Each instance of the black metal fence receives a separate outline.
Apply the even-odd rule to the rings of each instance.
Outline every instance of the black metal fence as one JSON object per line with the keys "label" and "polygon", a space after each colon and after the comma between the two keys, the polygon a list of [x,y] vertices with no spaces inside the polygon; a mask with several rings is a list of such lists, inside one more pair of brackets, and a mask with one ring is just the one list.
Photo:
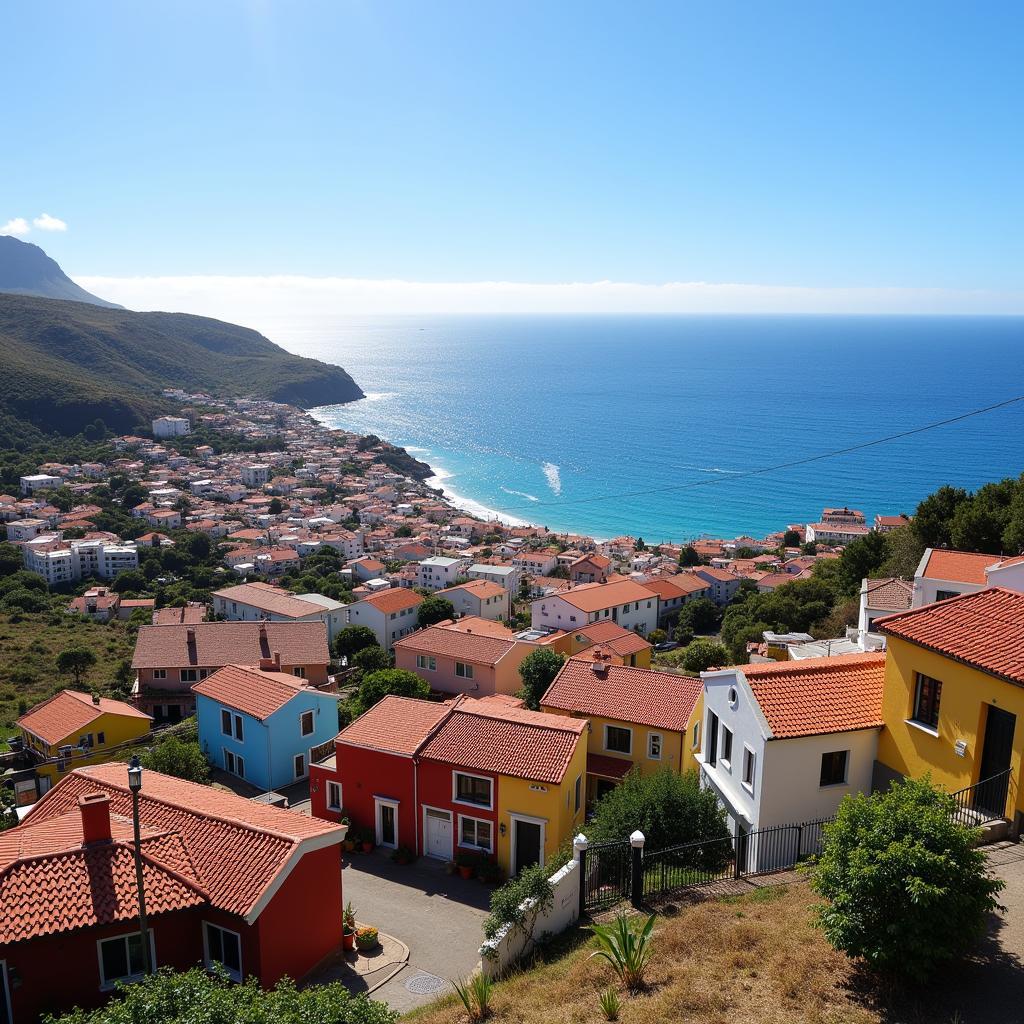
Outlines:
{"label": "black metal fence", "polygon": [[631,845],[626,841],[595,845],[585,850],[581,862],[581,907],[591,910],[600,910],[614,905],[631,897]]}
{"label": "black metal fence", "polygon": [[1012,769],[1008,769],[951,794],[957,808],[954,817],[963,824],[975,827],[1004,818],[1012,773]]}

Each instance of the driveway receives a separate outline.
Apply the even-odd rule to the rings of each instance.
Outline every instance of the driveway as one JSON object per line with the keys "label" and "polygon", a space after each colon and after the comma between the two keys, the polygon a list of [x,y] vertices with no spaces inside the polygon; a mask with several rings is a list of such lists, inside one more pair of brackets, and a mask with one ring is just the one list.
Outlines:
{"label": "driveway", "polygon": [[447,981],[470,975],[479,961],[479,947],[483,939],[482,925],[488,914],[491,889],[476,881],[446,874],[441,863],[424,857],[412,865],[397,866],[382,852],[367,854],[346,854],[343,872],[343,894],[346,902],[351,901],[358,919],[402,940],[409,948],[409,962],[397,975],[371,994],[372,998],[383,1000],[400,1012],[407,1012],[434,999],[439,990],[450,991]]}

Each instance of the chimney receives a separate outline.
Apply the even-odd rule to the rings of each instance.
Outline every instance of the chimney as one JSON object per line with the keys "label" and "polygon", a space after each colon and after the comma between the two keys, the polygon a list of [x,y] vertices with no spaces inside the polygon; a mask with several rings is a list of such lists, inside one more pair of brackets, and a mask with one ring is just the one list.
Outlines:
{"label": "chimney", "polygon": [[196,642],[196,638],[195,629],[192,627],[188,627],[186,630],[186,641],[189,646],[194,646]]}
{"label": "chimney", "polygon": [[109,799],[108,794],[101,792],[91,792],[80,797],[78,802],[82,820],[83,846],[111,840],[111,831]]}

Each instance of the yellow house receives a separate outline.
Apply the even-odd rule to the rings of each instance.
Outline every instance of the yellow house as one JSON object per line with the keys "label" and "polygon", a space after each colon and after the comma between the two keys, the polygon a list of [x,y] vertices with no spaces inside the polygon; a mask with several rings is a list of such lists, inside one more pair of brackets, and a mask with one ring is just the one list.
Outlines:
{"label": "yellow house", "polygon": [[41,794],[72,769],[79,766],[111,760],[114,756],[110,751],[127,741],[144,737],[148,732],[153,720],[130,704],[71,690],[63,690],[30,710],[17,721],[26,748],[34,753],[39,762],[36,769]]}
{"label": "yellow house", "polygon": [[632,630],[626,629],[610,619],[587,624],[580,629],[568,634],[569,640],[568,648],[562,651],[571,656],[587,651],[598,650],[602,653],[610,653],[615,663],[640,668],[650,668],[652,655],[652,644]]}
{"label": "yellow house", "polygon": [[920,777],[929,771],[934,782],[951,792],[976,787],[964,797],[966,806],[1013,821],[1024,809],[1020,784],[1024,743],[1024,671],[1024,594],[1000,588],[991,588],[879,619],[875,628],[888,636],[883,709],[885,724],[878,745],[881,783],[895,777]]}
{"label": "yellow house", "polygon": [[700,746],[699,727],[703,706],[703,691],[701,679],[617,664],[605,656],[589,658],[583,655],[569,659],[541,700],[542,711],[590,721],[587,762],[587,802],[591,803],[617,784],[635,765],[642,773],[653,773],[667,766],[681,773],[698,767],[695,758]]}

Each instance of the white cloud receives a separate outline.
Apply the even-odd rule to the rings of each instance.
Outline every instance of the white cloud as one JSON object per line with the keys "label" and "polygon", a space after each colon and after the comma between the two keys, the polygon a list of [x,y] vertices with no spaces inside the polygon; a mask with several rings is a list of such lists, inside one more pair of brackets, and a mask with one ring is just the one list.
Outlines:
{"label": "white cloud", "polygon": [[44,231],[53,231],[62,232],[67,230],[67,224],[62,220],[52,216],[45,212],[33,219],[33,225],[38,229]]}
{"label": "white cloud", "polygon": [[0,235],[21,236],[29,233],[30,227],[25,218],[18,217],[10,219],[6,224],[0,226]]}
{"label": "white cloud", "polygon": [[191,312],[259,327],[277,328],[306,316],[329,317],[376,314],[478,313],[516,312],[521,313],[906,313],[963,314],[1024,313],[1024,290],[1006,291],[900,287],[824,288],[738,283],[672,282],[657,284],[605,281],[546,284],[525,282],[428,282],[283,275],[279,276],[75,277],[77,282],[91,292],[134,309],[157,309]]}

